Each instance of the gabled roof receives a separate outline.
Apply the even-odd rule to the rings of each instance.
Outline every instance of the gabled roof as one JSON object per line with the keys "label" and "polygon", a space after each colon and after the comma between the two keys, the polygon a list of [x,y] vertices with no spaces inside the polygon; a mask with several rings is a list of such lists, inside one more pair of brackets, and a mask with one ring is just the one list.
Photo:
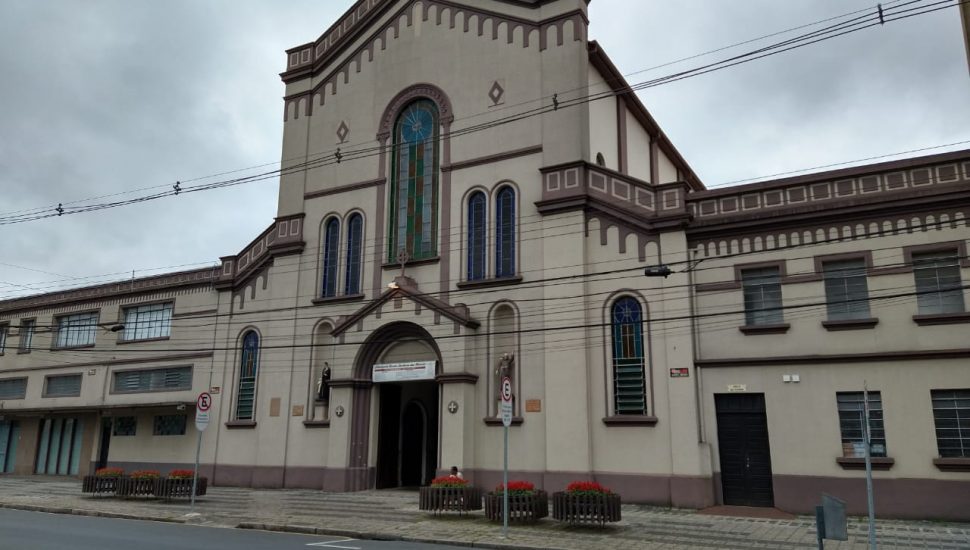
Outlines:
{"label": "gabled roof", "polygon": [[452,305],[444,301],[419,291],[414,280],[403,275],[395,278],[391,286],[378,297],[351,314],[340,318],[331,333],[334,337],[339,335],[392,299],[399,297],[405,297],[426,308],[442,315],[469,328],[475,329],[481,326],[479,322],[471,318],[468,308],[464,304]]}

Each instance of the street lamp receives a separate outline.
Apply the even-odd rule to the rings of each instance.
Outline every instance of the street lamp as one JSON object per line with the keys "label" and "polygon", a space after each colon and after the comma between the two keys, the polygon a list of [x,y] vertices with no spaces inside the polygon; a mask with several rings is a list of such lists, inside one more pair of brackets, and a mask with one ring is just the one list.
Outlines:
{"label": "street lamp", "polygon": [[644,274],[647,277],[662,277],[667,278],[672,272],[669,266],[662,264],[660,265],[645,267]]}

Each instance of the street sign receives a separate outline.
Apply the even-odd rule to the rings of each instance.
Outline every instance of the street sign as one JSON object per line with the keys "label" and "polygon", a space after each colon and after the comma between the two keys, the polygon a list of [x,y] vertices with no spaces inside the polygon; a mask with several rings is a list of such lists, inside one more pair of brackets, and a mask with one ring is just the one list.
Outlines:
{"label": "street sign", "polygon": [[197,399],[197,408],[195,418],[196,429],[200,432],[204,431],[207,427],[209,423],[209,409],[211,408],[212,398],[208,392],[202,392]]}
{"label": "street sign", "polygon": [[507,376],[502,378],[501,387],[501,416],[503,425],[507,427],[511,425],[512,415],[513,410],[512,403],[512,385],[510,377]]}

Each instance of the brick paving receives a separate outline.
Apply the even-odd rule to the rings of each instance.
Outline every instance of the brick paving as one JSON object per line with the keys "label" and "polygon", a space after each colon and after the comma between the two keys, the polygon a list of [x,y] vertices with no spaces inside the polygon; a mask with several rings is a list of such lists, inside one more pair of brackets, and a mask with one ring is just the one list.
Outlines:
{"label": "brick paving", "polygon": [[[597,549],[639,550],[644,549],[807,549],[816,548],[813,518],[801,517],[790,519],[762,519],[704,515],[693,511],[624,504],[623,521],[602,529],[569,527],[547,519],[534,526],[512,526],[508,541],[500,540],[500,526],[487,521],[480,511],[464,517],[453,515],[435,517],[417,509],[417,492],[401,490],[368,491],[356,493],[328,493],[306,490],[260,490],[241,488],[209,487],[209,494],[199,500],[195,510],[203,515],[191,522],[214,526],[237,527],[345,535],[353,537],[419,541],[504,548]],[[0,507],[14,507],[57,512],[186,522],[189,503],[83,496],[78,479],[4,476],[0,478]],[[970,549],[970,524],[888,520],[877,521],[880,548],[888,549]],[[866,549],[867,522],[853,518],[849,524],[849,542],[826,541],[826,549]]]}

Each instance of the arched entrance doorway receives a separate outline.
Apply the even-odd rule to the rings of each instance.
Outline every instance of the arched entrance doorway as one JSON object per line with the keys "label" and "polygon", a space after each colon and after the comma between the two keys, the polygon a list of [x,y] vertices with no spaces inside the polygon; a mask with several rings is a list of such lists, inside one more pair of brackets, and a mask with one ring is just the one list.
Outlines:
{"label": "arched entrance doorway", "polygon": [[[398,322],[383,327],[372,334],[361,348],[354,369],[355,386],[352,400],[350,476],[350,491],[372,488],[415,487],[429,483],[438,468],[438,431],[439,387],[434,378],[441,368],[440,353],[431,336],[421,327],[412,323]],[[375,380],[373,374],[375,364],[381,369],[415,363],[429,365],[417,379],[393,376]],[[370,415],[372,394],[378,401],[376,437],[372,439]],[[369,462],[371,440],[376,444],[376,463],[372,469]]]}

